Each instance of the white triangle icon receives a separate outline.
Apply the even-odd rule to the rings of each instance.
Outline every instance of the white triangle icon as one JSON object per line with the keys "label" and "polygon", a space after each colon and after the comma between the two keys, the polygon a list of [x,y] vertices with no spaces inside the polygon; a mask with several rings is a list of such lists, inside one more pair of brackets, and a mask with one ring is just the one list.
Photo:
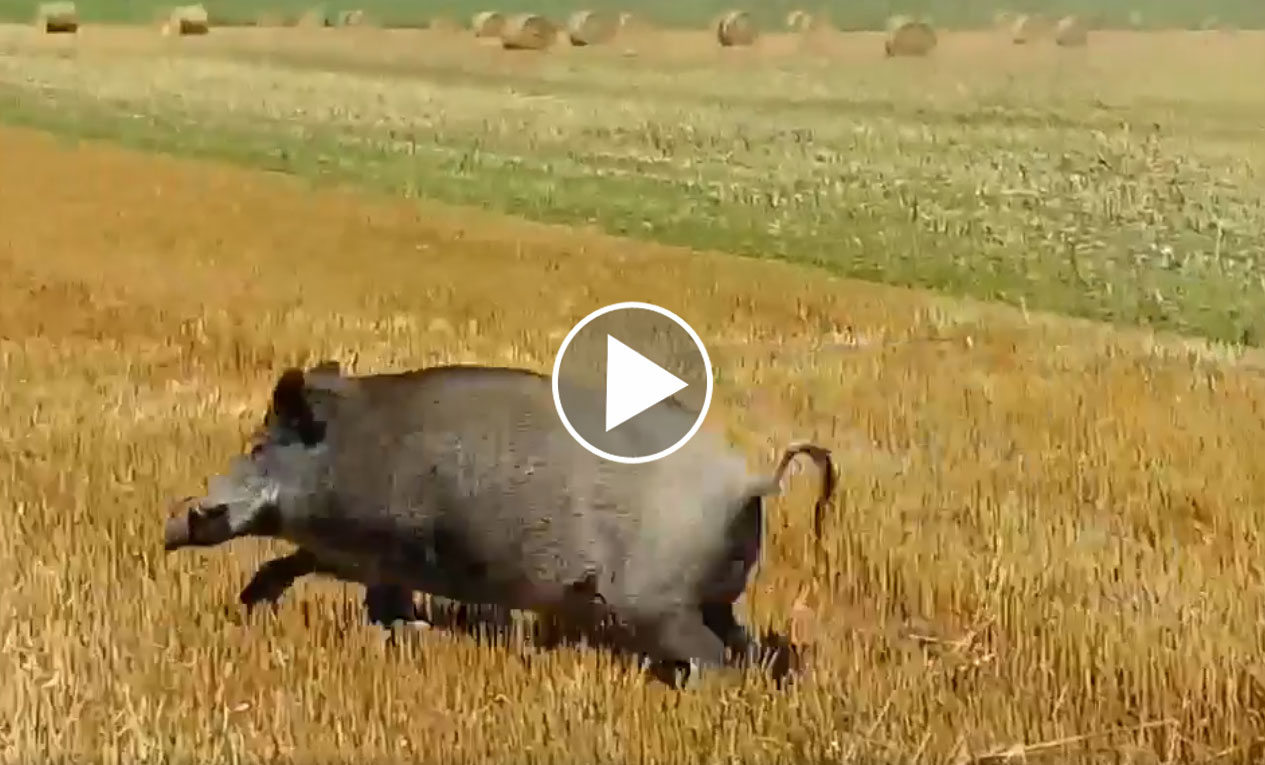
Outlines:
{"label": "white triangle icon", "polygon": [[612,336],[607,335],[606,386],[606,408],[605,419],[607,432],[689,385]]}

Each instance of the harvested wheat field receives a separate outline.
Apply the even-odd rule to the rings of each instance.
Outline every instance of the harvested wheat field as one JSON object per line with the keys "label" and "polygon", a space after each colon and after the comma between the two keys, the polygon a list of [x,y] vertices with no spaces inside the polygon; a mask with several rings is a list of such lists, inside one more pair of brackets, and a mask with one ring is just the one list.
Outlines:
{"label": "harvested wheat field", "polygon": [[[1189,326],[1239,332],[1214,311],[1258,299],[1262,199],[1259,95],[1239,74],[1265,62],[1261,37],[1097,32],[1084,49],[1015,44],[1001,31],[939,35],[933,57],[886,59],[882,33],[839,34],[812,56],[800,56],[796,35],[763,31],[748,56],[718,46],[714,30],[649,32],[634,58],[624,42],[515,54],[466,35],[368,28],[359,31],[218,29],[191,46],[139,29],[90,27],[80,36],[35,35],[28,24],[0,30],[0,118],[320,177],[323,182],[0,127],[0,438],[0,651],[0,761],[209,762],[681,763],[1249,763],[1265,757],[1265,592],[1260,557],[1265,534],[1265,353],[840,277],[806,264],[852,259],[885,277],[969,265],[972,282],[995,278],[1019,305],[1052,294],[1049,304],[1191,316]],[[593,309],[629,299],[671,308],[701,333],[717,373],[709,427],[725,432],[762,468],[791,439],[830,445],[841,473],[818,566],[811,538],[815,471],[804,469],[769,507],[764,559],[741,607],[754,629],[788,631],[804,652],[804,674],[783,690],[756,671],[711,672],[682,692],[648,678],[629,660],[592,647],[543,648],[521,633],[498,647],[454,629],[423,630],[395,644],[364,622],[360,587],[306,577],[273,613],[244,618],[236,595],[261,562],[287,548],[253,541],[164,554],[159,531],[170,500],[191,494],[245,444],[283,367],[331,358],[360,374],[460,361],[548,370],[565,332]],[[715,237],[716,251],[649,242],[693,227]],[[567,206],[573,228],[486,212],[493,206],[545,216]],[[759,247],[799,265],[730,254]],[[1073,303],[1067,284],[1094,294],[1099,303]]]}
{"label": "harvested wheat field", "polygon": [[[1118,754],[1144,763],[1238,751],[1259,735],[1262,499],[1261,362],[1149,336],[830,278],[783,266],[625,241],[469,212],[306,187],[280,177],[140,155],[6,128],[0,135],[9,170],[0,180],[5,442],[0,541],[3,748],[8,757],[98,755],[105,761],[304,761],[335,756],[443,758],[445,762],[672,761],[672,755],[777,762],[933,759],[1091,733],[1097,737],[1065,745],[1067,761]],[[333,356],[363,373],[455,360],[547,368],[561,334],[594,307],[628,298],[672,306],[704,335],[720,373],[712,418],[761,462],[790,437],[818,438],[836,448],[843,482],[828,525],[828,573],[808,566],[811,480],[802,480],[771,511],[767,562],[749,592],[756,624],[793,629],[808,649],[806,677],[789,691],[716,673],[682,694],[643,679],[632,666],[593,649],[484,648],[468,637],[434,630],[394,650],[358,619],[359,594],[332,582],[301,582],[275,617],[242,623],[235,594],[266,550],[248,540],[210,552],[164,556],[157,540],[164,505],[242,445],[281,366]]]}

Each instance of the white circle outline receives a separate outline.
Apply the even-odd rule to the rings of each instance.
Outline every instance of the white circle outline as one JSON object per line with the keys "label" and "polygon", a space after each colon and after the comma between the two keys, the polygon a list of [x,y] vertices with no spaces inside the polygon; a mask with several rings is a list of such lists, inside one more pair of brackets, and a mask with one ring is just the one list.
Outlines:
{"label": "white circle outline", "polygon": [[[700,430],[712,400],[714,383],[710,358],[699,335],[680,317],[667,309],[645,302],[629,301],[609,305],[592,312],[577,323],[565,337],[556,355],[552,375],[552,392],[556,410],[567,432],[585,449],[596,456],[622,464],[643,464],[669,456],[680,449]],[[637,309],[646,310],[668,318],[687,332],[702,356],[706,373],[705,395],[703,404],[696,420],[690,430],[674,444],[656,453],[640,457],[624,457],[608,453],[594,446],[582,437],[569,421],[561,403],[559,388],[559,371],[565,352],[578,332],[594,320],[608,313],[624,309]]]}

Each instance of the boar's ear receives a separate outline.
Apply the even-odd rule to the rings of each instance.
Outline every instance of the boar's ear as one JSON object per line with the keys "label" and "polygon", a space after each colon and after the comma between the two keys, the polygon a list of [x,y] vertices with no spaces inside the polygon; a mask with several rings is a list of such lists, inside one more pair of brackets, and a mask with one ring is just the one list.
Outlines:
{"label": "boar's ear", "polygon": [[347,395],[356,387],[352,378],[344,377],[338,361],[326,360],[314,365],[306,374],[305,385],[309,392],[332,393],[338,395]]}
{"label": "boar's ear", "polygon": [[307,398],[306,384],[304,373],[295,367],[285,370],[278,380],[272,395],[272,411],[280,425],[296,433],[305,445],[314,446],[324,438],[324,424],[316,420]]}

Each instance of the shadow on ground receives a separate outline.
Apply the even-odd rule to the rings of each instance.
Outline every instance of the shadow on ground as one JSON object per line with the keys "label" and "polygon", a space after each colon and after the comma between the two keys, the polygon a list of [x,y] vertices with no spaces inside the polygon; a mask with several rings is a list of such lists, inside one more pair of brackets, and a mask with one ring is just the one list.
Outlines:
{"label": "shadow on ground", "polygon": [[[588,630],[565,624],[555,619],[540,618],[514,619],[506,610],[485,606],[472,606],[425,596],[419,605],[417,616],[432,627],[472,638],[478,645],[503,649],[514,649],[526,646],[549,651],[565,648],[589,648],[608,652],[618,657],[640,662],[650,676],[672,687],[681,687],[688,679],[690,672],[688,665],[673,666],[646,662],[634,651],[627,647],[628,634],[621,626],[607,619],[594,629]],[[746,655],[728,655],[728,668],[742,670],[759,669],[769,674],[780,688],[790,684],[803,668],[804,648],[793,643],[783,632],[766,629],[754,641],[757,647]],[[405,648],[408,641],[402,637],[416,632],[416,628],[397,623],[390,631],[389,641],[396,647]]]}

